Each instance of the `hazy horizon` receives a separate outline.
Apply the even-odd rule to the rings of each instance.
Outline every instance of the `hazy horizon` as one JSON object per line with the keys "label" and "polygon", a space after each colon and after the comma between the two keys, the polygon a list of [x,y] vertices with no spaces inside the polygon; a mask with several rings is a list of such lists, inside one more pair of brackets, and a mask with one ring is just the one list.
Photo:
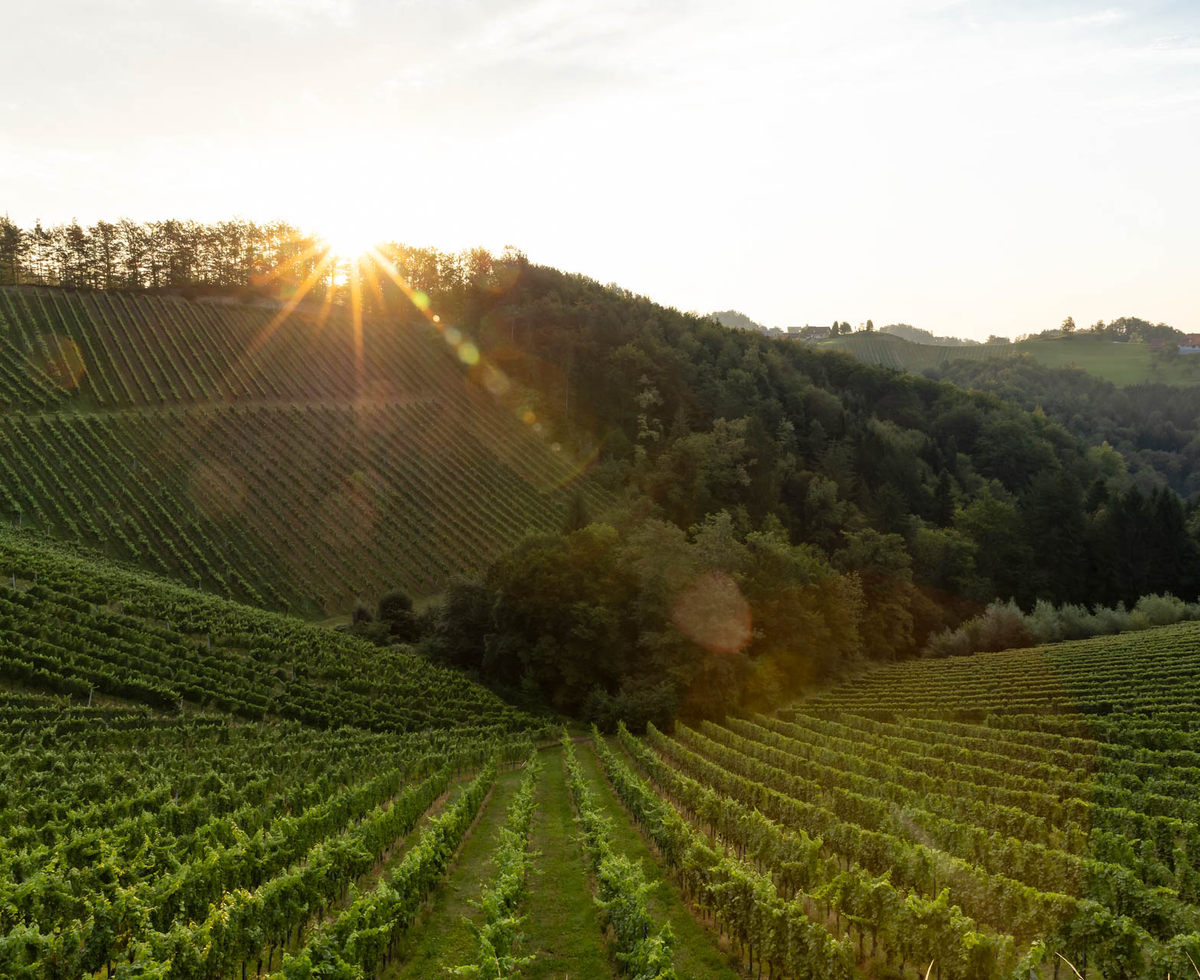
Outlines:
{"label": "hazy horizon", "polygon": [[218,0],[170,6],[131,0],[120,4],[50,3],[9,12],[13,39],[54,39],[55,70],[46,72],[42,43],[16,43],[10,56],[18,76],[39,81],[1,94],[0,207],[22,226],[76,220],[282,218],[313,230],[387,238],[449,250],[515,245],[537,262],[585,274],[689,311],[736,309],[765,324],[907,322],[933,332],[981,339],[1128,315],[1200,332],[1194,280],[1200,264],[1200,196],[1193,173],[1200,154],[1200,8],[1188,4],[862,3],[834,8],[780,4],[580,5],[551,0],[395,6],[350,0]]}

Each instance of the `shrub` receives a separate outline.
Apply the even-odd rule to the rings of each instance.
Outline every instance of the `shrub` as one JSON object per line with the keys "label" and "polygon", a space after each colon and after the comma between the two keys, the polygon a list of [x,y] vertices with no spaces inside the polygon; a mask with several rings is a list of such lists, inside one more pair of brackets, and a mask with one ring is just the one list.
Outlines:
{"label": "shrub", "polygon": [[403,590],[396,589],[384,594],[380,599],[378,605],[378,620],[387,624],[389,633],[394,640],[405,643],[412,643],[420,639],[422,632],[420,619],[413,609],[413,599]]}
{"label": "shrub", "polygon": [[924,656],[939,658],[1034,645],[1171,625],[1183,621],[1200,620],[1200,603],[1186,603],[1172,595],[1149,594],[1139,599],[1132,611],[1119,602],[1114,608],[1098,607],[1091,612],[1081,605],[1066,604],[1057,608],[1047,601],[1039,599],[1031,612],[1026,614],[1013,602],[992,602],[981,615],[962,623],[957,629],[948,629],[930,636],[923,651]]}
{"label": "shrub", "polygon": [[1135,606],[1134,611],[1145,616],[1150,626],[1172,625],[1184,619],[1188,612],[1188,605],[1179,599],[1169,594],[1162,595],[1150,594],[1140,598]]}
{"label": "shrub", "polygon": [[977,650],[995,651],[1018,647],[1028,647],[1034,644],[1033,636],[1026,623],[1025,615],[1011,599],[1008,603],[993,602],[987,608],[982,616],[977,619],[978,642],[976,646]]}
{"label": "shrub", "polygon": [[1066,631],[1063,620],[1058,611],[1048,600],[1038,599],[1032,612],[1025,617],[1027,628],[1037,643],[1045,643],[1054,642],[1066,638]]}

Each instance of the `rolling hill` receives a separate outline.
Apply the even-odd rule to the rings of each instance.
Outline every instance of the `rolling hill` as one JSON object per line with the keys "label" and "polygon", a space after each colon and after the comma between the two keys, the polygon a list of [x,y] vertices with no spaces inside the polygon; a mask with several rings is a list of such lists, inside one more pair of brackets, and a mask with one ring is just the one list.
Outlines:
{"label": "rolling hill", "polygon": [[331,615],[398,585],[417,595],[438,592],[452,576],[479,568],[531,529],[558,529],[574,492],[598,508],[607,496],[494,393],[507,383],[497,370],[480,364],[473,346],[425,318],[366,317],[358,325],[343,307],[292,310],[165,295],[82,292],[23,287],[0,289],[0,506],[6,518],[224,595],[279,609]]}
{"label": "rolling hill", "polygon": [[428,976],[505,956],[533,956],[528,976],[609,979],[617,962],[659,979],[730,980],[765,964],[773,977],[919,976],[931,961],[947,980],[1050,980],[1060,954],[1087,976],[1180,977],[1200,951],[1200,809],[1195,799],[1196,624],[1030,649],[880,666],[783,711],[678,726],[556,742],[546,728],[465,679],[407,654],[239,604],[84,555],[32,533],[0,528],[0,836],[0,973],[15,980],[90,977],[235,980],[243,971],[285,980],[316,976]]}
{"label": "rolling hill", "polygon": [[1120,386],[1153,382],[1186,385],[1200,384],[1200,358],[1190,360],[1183,358],[1174,364],[1162,364],[1152,359],[1149,346],[1139,343],[1114,343],[1108,340],[1084,336],[1048,339],[1032,339],[1016,343],[967,346],[950,346],[917,344],[896,336],[876,331],[871,333],[858,332],[821,343],[821,349],[845,350],[864,362],[917,373],[942,366],[954,360],[1000,360],[1023,354],[1048,367],[1077,367]]}

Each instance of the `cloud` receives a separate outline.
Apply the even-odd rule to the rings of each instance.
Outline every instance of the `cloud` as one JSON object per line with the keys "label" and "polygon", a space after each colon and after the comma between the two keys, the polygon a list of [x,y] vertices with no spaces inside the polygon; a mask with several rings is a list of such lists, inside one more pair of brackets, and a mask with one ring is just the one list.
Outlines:
{"label": "cloud", "polygon": [[216,0],[221,6],[235,9],[255,17],[282,23],[292,28],[309,28],[326,24],[345,26],[354,21],[355,7],[353,0]]}
{"label": "cloud", "polygon": [[1115,8],[1102,10],[1073,16],[1061,19],[1058,23],[1062,26],[1070,28],[1087,27],[1108,27],[1126,20],[1129,14],[1125,11]]}

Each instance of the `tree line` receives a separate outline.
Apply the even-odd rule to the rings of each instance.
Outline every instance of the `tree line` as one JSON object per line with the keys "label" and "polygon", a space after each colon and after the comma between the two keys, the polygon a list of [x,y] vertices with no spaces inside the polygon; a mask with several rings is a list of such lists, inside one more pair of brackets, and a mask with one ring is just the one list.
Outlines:
{"label": "tree line", "polygon": [[[105,290],[172,290],[188,295],[216,291],[285,301],[301,291],[315,303],[329,295],[338,303],[356,302],[369,313],[410,311],[410,291],[452,290],[465,285],[482,286],[493,265],[491,255],[479,248],[456,255],[390,242],[379,242],[377,255],[350,257],[334,254],[323,237],[282,220],[259,223],[239,218],[212,223],[175,219],[141,222],[124,219],[85,226],[76,221],[44,227],[39,220],[32,228],[22,228],[5,215],[0,216],[0,285],[32,285]],[[506,256],[515,260],[519,254],[509,251]]]}
{"label": "tree line", "polygon": [[320,240],[281,220],[263,224],[237,219],[210,224],[174,219],[139,223],[128,219],[85,226],[73,221],[45,228],[39,220],[33,228],[23,229],[5,216],[0,218],[0,285],[34,284],[83,289],[134,289],[199,286],[233,287],[250,285],[257,279],[270,276],[302,277],[313,272],[319,257]]}

